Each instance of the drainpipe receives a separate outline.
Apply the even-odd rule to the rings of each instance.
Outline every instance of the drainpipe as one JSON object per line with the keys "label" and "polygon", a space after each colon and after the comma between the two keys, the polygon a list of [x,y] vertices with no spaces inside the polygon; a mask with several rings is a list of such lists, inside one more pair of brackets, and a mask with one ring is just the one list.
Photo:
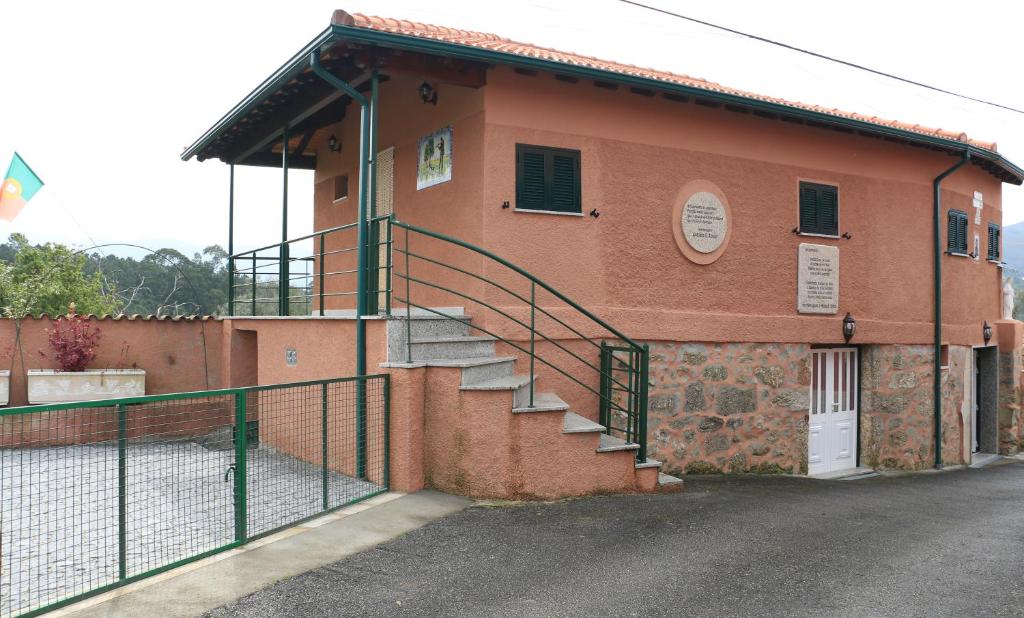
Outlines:
{"label": "drainpipe", "polygon": [[941,182],[971,160],[970,150],[965,150],[960,161],[936,177],[933,182],[933,202],[934,206],[933,219],[934,265],[934,341],[933,394],[934,424],[935,456],[935,469],[941,469],[943,464],[941,451],[942,439],[941,419],[942,415],[941,382],[942,314],[942,275],[941,262],[943,253],[941,245]]}
{"label": "drainpipe", "polygon": [[[357,242],[358,247],[356,321],[356,376],[361,377],[366,375],[365,321],[362,319],[367,306],[367,273],[368,205],[369,185],[371,124],[370,101],[349,84],[326,70],[320,62],[318,50],[310,53],[310,67],[313,73],[337,89],[343,92],[360,105],[360,145],[358,205]],[[357,449],[356,476],[363,479],[366,475],[366,435],[365,382],[360,379],[357,383]]]}

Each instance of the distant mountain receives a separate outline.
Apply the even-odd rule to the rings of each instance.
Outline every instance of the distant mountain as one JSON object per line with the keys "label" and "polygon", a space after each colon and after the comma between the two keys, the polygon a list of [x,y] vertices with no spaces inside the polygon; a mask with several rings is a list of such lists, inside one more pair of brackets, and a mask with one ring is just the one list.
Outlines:
{"label": "distant mountain", "polygon": [[[1019,281],[1024,280],[1024,222],[1020,222],[1003,228],[1002,232],[1003,254],[1003,260],[1006,264],[1005,271],[1005,275],[1012,276]],[[1020,289],[1019,283],[1016,287]]]}

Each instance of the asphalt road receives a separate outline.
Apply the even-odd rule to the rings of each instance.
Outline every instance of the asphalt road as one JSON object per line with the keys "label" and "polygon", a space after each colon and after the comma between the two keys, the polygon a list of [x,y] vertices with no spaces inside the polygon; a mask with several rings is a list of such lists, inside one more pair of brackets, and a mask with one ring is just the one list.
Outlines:
{"label": "asphalt road", "polygon": [[1014,463],[987,468],[848,481],[822,481],[783,477],[747,477],[689,478],[687,492],[673,495],[600,497],[545,504],[470,508],[372,550],[279,583],[213,612],[214,616],[454,615],[459,616],[761,616],[770,615],[913,616],[1024,615],[1024,463]]}

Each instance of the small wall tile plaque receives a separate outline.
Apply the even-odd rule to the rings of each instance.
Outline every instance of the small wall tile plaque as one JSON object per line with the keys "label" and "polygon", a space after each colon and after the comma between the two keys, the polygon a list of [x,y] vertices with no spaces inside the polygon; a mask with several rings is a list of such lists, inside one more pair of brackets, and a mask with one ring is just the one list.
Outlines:
{"label": "small wall tile plaque", "polygon": [[839,302],[839,247],[802,243],[799,245],[798,262],[798,286],[797,309],[799,313],[824,314],[834,314],[838,312]]}

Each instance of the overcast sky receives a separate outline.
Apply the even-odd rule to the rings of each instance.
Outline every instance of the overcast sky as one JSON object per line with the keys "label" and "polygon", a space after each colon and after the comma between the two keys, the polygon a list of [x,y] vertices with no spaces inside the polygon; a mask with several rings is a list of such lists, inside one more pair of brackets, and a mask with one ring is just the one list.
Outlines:
{"label": "overcast sky", "polygon": [[[123,242],[193,251],[214,243],[227,245],[227,166],[217,162],[180,162],[179,154],[242,97],[329,24],[334,8],[498,33],[521,41],[682,73],[757,92],[964,132],[980,139],[997,141],[1002,154],[1024,166],[1024,117],[881,78],[611,0],[484,3],[477,0],[308,0],[301,2],[178,0],[174,3],[37,1],[3,4],[0,52],[7,76],[0,113],[0,168],[5,168],[12,151],[17,150],[47,183],[14,223],[0,222],[0,237],[22,231],[33,241],[58,241],[79,246]],[[865,0],[854,5],[816,0],[769,2],[678,2],[648,0],[651,4],[975,96],[1024,109],[1024,89],[1014,67],[1024,48],[1019,31],[1024,2],[904,2]],[[277,241],[280,228],[280,171],[243,168],[236,173],[237,250]],[[312,177],[310,172],[292,172],[289,231],[296,236],[312,231]],[[1024,220],[1024,190],[1004,184],[1004,223]]]}

